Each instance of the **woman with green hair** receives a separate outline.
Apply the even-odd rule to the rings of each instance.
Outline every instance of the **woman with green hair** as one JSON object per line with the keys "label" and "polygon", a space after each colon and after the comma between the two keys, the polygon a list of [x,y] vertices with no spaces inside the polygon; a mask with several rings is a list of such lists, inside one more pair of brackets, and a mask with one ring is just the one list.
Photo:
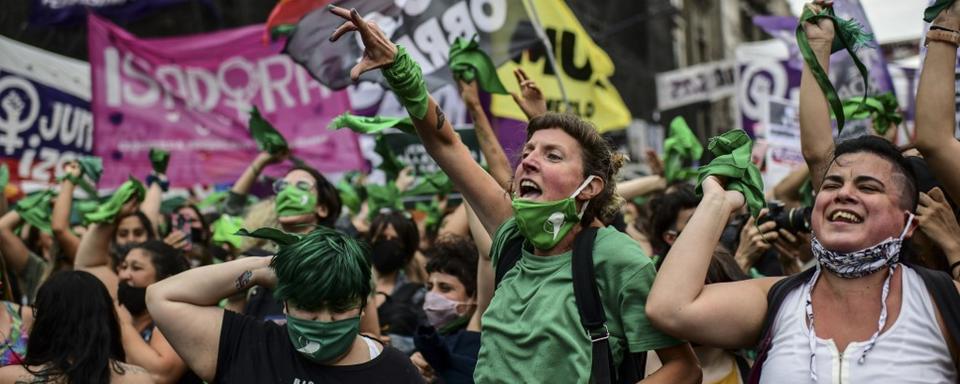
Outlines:
{"label": "woman with green hair", "polygon": [[[359,382],[420,383],[422,379],[416,369],[405,355],[375,339],[360,334],[360,315],[371,293],[371,270],[368,247],[337,231],[321,227],[301,237],[272,229],[260,229],[249,235],[272,238],[281,246],[275,257],[252,257],[194,269],[151,286],[147,293],[147,304],[158,325],[192,370],[207,382],[293,383]],[[277,299],[284,303],[286,323],[265,322],[218,308],[216,304],[222,299],[255,285],[273,288]]]}

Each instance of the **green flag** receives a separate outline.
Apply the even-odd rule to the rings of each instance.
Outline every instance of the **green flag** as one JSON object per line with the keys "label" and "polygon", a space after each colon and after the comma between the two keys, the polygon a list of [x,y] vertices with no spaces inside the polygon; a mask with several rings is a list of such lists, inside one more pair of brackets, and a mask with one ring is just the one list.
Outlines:
{"label": "green flag", "polygon": [[338,129],[346,127],[355,132],[365,134],[373,134],[392,127],[396,128],[408,134],[416,135],[415,129],[409,117],[358,116],[346,112],[333,119],[327,129]]}
{"label": "green flag", "polygon": [[664,176],[668,182],[673,182],[679,180],[687,180],[697,175],[696,169],[684,167],[684,161],[697,161],[702,157],[703,148],[696,136],[695,136],[682,116],[678,116],[671,121],[669,129],[669,134],[668,138],[664,140]]}
{"label": "green flag", "polygon": [[52,210],[51,201],[54,194],[50,189],[45,191],[34,193],[20,200],[14,208],[23,220],[33,226],[48,234],[52,233],[51,228],[51,218]]}
{"label": "green flag", "polygon": [[397,156],[392,149],[386,142],[385,136],[381,134],[378,134],[375,140],[375,145],[374,152],[381,156],[382,161],[378,168],[384,171],[387,175],[387,180],[395,180],[405,165]]}
{"label": "green flag", "polygon": [[84,217],[86,223],[95,223],[108,222],[113,220],[128,201],[134,199],[138,202],[142,201],[146,194],[146,190],[142,183],[131,177],[127,181],[120,186],[114,193],[109,200],[99,206],[95,211],[87,213]]}
{"label": "green flag", "polygon": [[900,124],[904,120],[898,112],[899,105],[895,95],[891,92],[887,92],[873,97],[869,97],[864,101],[859,98],[844,100],[842,104],[845,118],[851,120],[860,120],[869,118],[873,120],[873,129],[880,135],[885,135],[891,124],[896,125]]}
{"label": "green flag", "polygon": [[170,153],[167,151],[155,148],[150,148],[149,156],[154,172],[158,174],[165,174],[167,169],[170,157]]}

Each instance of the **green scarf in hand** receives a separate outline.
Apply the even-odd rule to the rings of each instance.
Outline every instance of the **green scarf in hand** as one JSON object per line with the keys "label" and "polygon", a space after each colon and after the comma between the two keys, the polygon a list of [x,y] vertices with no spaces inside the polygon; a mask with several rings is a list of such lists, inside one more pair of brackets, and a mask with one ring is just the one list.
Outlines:
{"label": "green scarf in hand", "polygon": [[373,116],[369,117],[365,116],[358,116],[345,112],[332,120],[327,129],[338,129],[346,127],[355,132],[365,134],[371,134],[379,132],[385,129],[393,127],[409,134],[416,135],[414,127],[409,117],[393,117]]}
{"label": "green scarf in hand", "polygon": [[709,176],[717,176],[725,181],[726,189],[739,191],[744,195],[748,209],[753,217],[758,217],[760,210],[765,206],[762,176],[758,168],[751,161],[752,141],[743,130],[731,130],[709,140],[708,149],[716,156],[709,164],[700,167],[696,191],[698,195],[702,196],[702,182]]}
{"label": "green scarf in hand", "polygon": [[899,125],[903,120],[902,116],[897,112],[899,105],[895,95],[891,91],[874,97],[869,97],[864,101],[857,99],[847,99],[842,102],[845,118],[852,120],[859,120],[872,118],[874,131],[881,135],[885,135],[891,124],[895,125]]}
{"label": "green scarf in hand", "polygon": [[391,89],[411,116],[419,120],[425,119],[429,103],[429,95],[423,77],[422,71],[418,64],[413,60],[402,46],[396,45],[397,51],[393,64],[385,68],[381,72]]}
{"label": "green scarf in hand", "polygon": [[0,163],[0,198],[5,198],[3,194],[6,187],[9,183],[9,178],[10,176],[8,167],[6,163]]}
{"label": "green scarf in hand", "polygon": [[678,116],[671,121],[670,126],[669,137],[664,140],[664,176],[668,182],[673,182],[679,180],[686,180],[696,176],[697,172],[694,168],[684,168],[683,163],[685,160],[696,161],[702,157],[703,148],[696,136],[694,135],[683,117]]}
{"label": "green scarf in hand", "polygon": [[395,180],[398,176],[401,170],[405,167],[404,163],[400,160],[392,149],[387,143],[384,135],[381,134],[376,137],[374,152],[382,157],[382,161],[378,168],[385,172],[388,180]]}
{"label": "green scarf in hand", "polygon": [[97,191],[90,181],[95,185],[101,177],[103,170],[102,160],[100,157],[88,156],[82,156],[76,160],[80,168],[80,173],[79,178],[69,174],[63,176],[62,179],[70,180],[75,185],[81,188],[92,198],[97,198]]}
{"label": "green scarf in hand", "polygon": [[368,185],[367,188],[368,197],[367,201],[369,210],[368,218],[372,220],[375,217],[384,209],[398,211],[402,211],[404,208],[400,192],[393,181],[389,181],[386,185]]}
{"label": "green scarf in hand", "polygon": [[438,171],[424,176],[421,182],[403,193],[404,196],[433,195],[442,195],[446,196],[453,189],[453,185],[448,176],[442,171]]}
{"label": "green scarf in hand", "polygon": [[830,80],[828,75],[820,65],[810,45],[809,40],[803,27],[805,23],[816,23],[819,19],[828,18],[833,22],[836,35],[832,45],[831,53],[845,49],[850,55],[863,80],[864,100],[866,99],[869,79],[866,68],[854,52],[861,47],[869,45],[874,36],[864,32],[862,25],[851,19],[847,21],[836,16],[832,7],[825,7],[818,13],[814,13],[810,8],[805,6],[796,30],[796,37],[800,53],[824,94],[837,120],[838,130],[842,131],[845,121],[842,104],[837,93]]}
{"label": "green scarf in hand", "polygon": [[149,153],[149,157],[152,165],[153,171],[157,174],[165,174],[167,169],[170,157],[170,153],[168,151],[162,150],[155,148],[151,148]]}
{"label": "green scarf in hand", "polygon": [[287,150],[288,146],[287,142],[279,132],[266,120],[261,116],[257,108],[254,106],[251,112],[248,124],[250,132],[260,151],[265,151],[271,154],[276,154]]}
{"label": "green scarf in hand", "polygon": [[34,193],[20,200],[16,205],[14,209],[20,216],[22,220],[48,234],[52,233],[51,228],[51,218],[52,210],[51,201],[54,194],[50,189],[45,191]]}
{"label": "green scarf in hand", "polygon": [[86,214],[84,218],[87,224],[107,222],[114,220],[125,204],[133,198],[138,202],[142,201],[146,194],[146,190],[142,183],[131,177],[127,181],[120,186],[114,193],[109,200],[102,204],[94,211]]}
{"label": "green scarf in hand", "polygon": [[480,88],[486,92],[500,94],[509,94],[497,75],[496,67],[488,55],[480,49],[476,35],[472,39],[468,40],[458,36],[450,47],[449,58],[449,66],[454,78],[468,83],[476,80]]}

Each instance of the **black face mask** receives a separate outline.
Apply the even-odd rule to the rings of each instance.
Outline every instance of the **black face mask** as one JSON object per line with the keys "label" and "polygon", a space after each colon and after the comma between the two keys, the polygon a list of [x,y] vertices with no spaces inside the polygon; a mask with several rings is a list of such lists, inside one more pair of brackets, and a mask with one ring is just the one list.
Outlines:
{"label": "black face mask", "polygon": [[124,282],[119,282],[117,293],[117,298],[120,304],[124,306],[129,311],[132,316],[137,316],[144,313],[146,310],[145,295],[146,291],[146,287],[139,288],[131,286]]}
{"label": "black face mask", "polygon": [[375,240],[372,245],[372,262],[374,267],[379,273],[384,274],[392,273],[397,271],[403,267],[407,261],[404,254],[404,247],[402,243],[395,239]]}

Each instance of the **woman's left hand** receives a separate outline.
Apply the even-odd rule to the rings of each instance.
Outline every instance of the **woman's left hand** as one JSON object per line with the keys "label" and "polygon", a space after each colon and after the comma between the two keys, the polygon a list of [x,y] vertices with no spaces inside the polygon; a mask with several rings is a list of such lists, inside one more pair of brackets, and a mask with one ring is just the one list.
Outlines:
{"label": "woman's left hand", "polygon": [[364,48],[361,60],[351,70],[351,79],[356,82],[362,73],[391,65],[394,61],[397,51],[396,46],[386,36],[376,23],[364,20],[356,9],[350,9],[334,6],[330,6],[330,12],[342,18],[347,21],[336,29],[330,37],[330,41],[336,41],[344,34],[351,31],[359,31]]}

